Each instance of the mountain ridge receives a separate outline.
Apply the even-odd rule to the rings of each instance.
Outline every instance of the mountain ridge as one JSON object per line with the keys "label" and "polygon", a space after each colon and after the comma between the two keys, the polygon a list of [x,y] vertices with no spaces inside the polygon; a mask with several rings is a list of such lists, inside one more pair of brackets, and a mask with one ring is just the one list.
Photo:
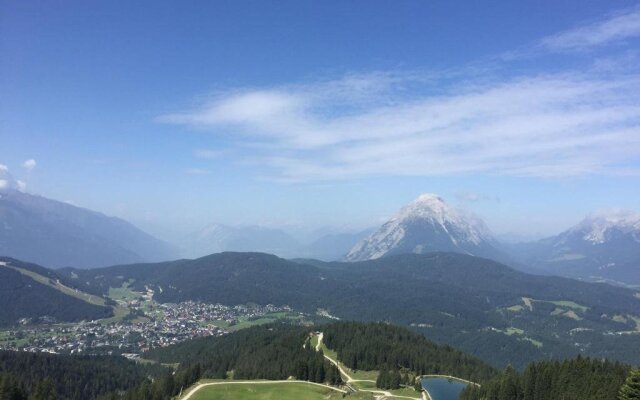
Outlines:
{"label": "mountain ridge", "polygon": [[593,280],[606,280],[625,284],[640,285],[640,214],[620,210],[612,212],[591,214],[575,225],[556,235],[534,242],[514,244],[505,246],[513,257],[528,267],[531,272],[555,274]]}
{"label": "mountain ridge", "polygon": [[496,247],[497,243],[487,227],[481,219],[449,205],[437,194],[425,193],[400,209],[394,216],[368,237],[354,246],[345,257],[345,261],[359,261],[378,258],[389,255],[404,253],[412,253],[421,254],[434,251],[452,251],[472,255],[492,257],[500,259],[505,258]]}
{"label": "mountain ridge", "polygon": [[116,217],[110,217],[98,212],[55,200],[9,188],[0,189],[0,255],[8,256],[52,267],[93,267],[144,261],[157,261],[174,257],[178,254],[171,245],[157,239],[126,221]]}
{"label": "mountain ridge", "polygon": [[640,359],[640,334],[610,335],[610,332],[636,332],[635,318],[640,318],[640,293],[631,290],[603,284],[581,282],[566,278],[525,274],[492,260],[457,253],[403,254],[356,262],[309,262],[304,260],[290,261],[269,254],[225,252],[193,260],[177,260],[171,262],[107,267],[94,270],[64,269],[65,276],[90,285],[85,291],[99,295],[108,293],[109,287],[119,287],[130,281],[132,290],[154,289],[156,301],[165,302],[197,301],[235,305],[248,303],[286,305],[303,312],[314,313],[324,310],[331,315],[345,319],[384,321],[410,326],[435,341],[459,347],[502,367],[509,363],[523,365],[533,360],[574,356],[581,353],[637,363]]}

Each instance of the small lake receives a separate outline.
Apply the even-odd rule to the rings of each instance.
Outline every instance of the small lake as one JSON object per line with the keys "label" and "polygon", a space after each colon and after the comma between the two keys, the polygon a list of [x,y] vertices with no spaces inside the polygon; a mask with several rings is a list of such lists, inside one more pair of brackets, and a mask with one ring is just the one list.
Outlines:
{"label": "small lake", "polygon": [[466,388],[467,384],[461,381],[450,379],[443,377],[424,377],[421,381],[423,387],[429,394],[432,400],[458,400],[460,394],[464,388]]}

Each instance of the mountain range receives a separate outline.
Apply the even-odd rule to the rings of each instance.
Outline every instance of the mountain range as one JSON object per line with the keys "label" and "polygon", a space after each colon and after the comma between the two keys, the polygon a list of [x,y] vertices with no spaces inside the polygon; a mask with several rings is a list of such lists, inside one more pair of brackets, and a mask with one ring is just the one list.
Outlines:
{"label": "mountain range", "polygon": [[640,286],[640,214],[626,211],[614,211],[590,215],[578,224],[557,235],[534,242],[506,246],[511,255],[533,272],[563,275],[596,280],[603,280]]}
{"label": "mountain range", "polygon": [[53,267],[75,266],[85,268],[146,261],[157,261],[175,258],[178,253],[174,247],[142,231],[126,221],[72,205],[43,197],[26,193],[11,187],[2,187],[0,191],[0,255],[12,257]]}
{"label": "mountain range", "polygon": [[345,260],[350,261],[370,260],[390,255],[408,253],[422,254],[434,251],[449,251],[485,257],[500,261],[519,269],[534,273],[566,276],[594,281],[606,281],[617,284],[640,285],[640,214],[627,211],[616,211],[591,215],[578,224],[557,235],[536,241],[520,243],[501,243],[494,237],[481,219],[449,205],[439,196],[432,194],[423,194],[403,208],[392,218],[369,236],[359,242],[347,253]]}
{"label": "mountain range", "polygon": [[183,257],[196,258],[223,251],[255,251],[273,254],[286,258],[318,259],[325,261],[343,260],[354,262],[407,253],[422,254],[437,251],[455,252],[494,259],[527,272],[567,276],[576,278],[630,285],[640,285],[640,214],[621,211],[591,215],[578,224],[557,235],[536,241],[520,243],[504,243],[497,240],[479,217],[450,205],[436,194],[424,194],[400,209],[398,213],[376,230],[351,233],[325,233],[309,243],[303,243],[283,230],[256,226],[236,227],[214,223],[185,238],[177,247],[159,240],[123,220],[62,202],[23,192],[18,184],[0,186],[0,255],[12,257],[53,267],[70,267],[90,268],[121,264],[159,261]]}
{"label": "mountain range", "polygon": [[307,313],[329,315],[340,319],[386,321],[407,326],[438,342],[449,344],[470,352],[497,366],[503,366],[510,362],[519,367],[533,360],[585,354],[636,363],[640,361],[640,335],[630,333],[640,331],[640,292],[604,284],[582,282],[566,278],[526,274],[488,259],[455,253],[405,254],[358,262],[320,262],[292,261],[261,253],[220,253],[197,259],[118,266],[86,270],[66,268],[56,271],[82,292],[107,297],[110,288],[118,288],[127,283],[134,290],[155,290],[154,300],[161,302],[199,301],[232,305],[248,303],[286,305]]}

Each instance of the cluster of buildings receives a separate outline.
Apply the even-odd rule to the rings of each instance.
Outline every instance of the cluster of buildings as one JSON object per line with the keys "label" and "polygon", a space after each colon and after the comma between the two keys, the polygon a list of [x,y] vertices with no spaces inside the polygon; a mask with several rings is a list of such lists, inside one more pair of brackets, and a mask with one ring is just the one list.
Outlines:
{"label": "cluster of buildings", "polygon": [[108,323],[101,321],[82,322],[75,324],[43,324],[35,326],[26,326],[16,330],[4,332],[0,345],[0,349],[22,351],[58,353],[65,354],[121,354],[134,359],[138,354],[151,349],[165,346],[200,337],[220,335],[226,334],[229,328],[241,322],[260,318],[270,313],[292,311],[289,307],[263,306],[246,306],[242,305],[230,307],[219,304],[190,302],[160,304],[148,309],[136,306],[129,308],[136,311],[138,316],[134,319],[124,318],[120,321]]}

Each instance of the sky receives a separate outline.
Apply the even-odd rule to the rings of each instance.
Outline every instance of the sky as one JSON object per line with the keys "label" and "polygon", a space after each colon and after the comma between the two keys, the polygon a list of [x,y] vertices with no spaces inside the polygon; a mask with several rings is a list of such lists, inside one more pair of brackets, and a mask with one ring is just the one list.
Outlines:
{"label": "sky", "polygon": [[483,218],[495,233],[538,237],[558,233],[597,210],[621,208],[640,211],[640,1],[292,1],[38,1],[20,2],[0,0],[0,163],[26,191],[124,218],[162,238],[169,240],[212,223],[281,227],[294,231],[319,229],[356,230],[378,225],[422,192],[436,193],[455,206],[466,208]]}

